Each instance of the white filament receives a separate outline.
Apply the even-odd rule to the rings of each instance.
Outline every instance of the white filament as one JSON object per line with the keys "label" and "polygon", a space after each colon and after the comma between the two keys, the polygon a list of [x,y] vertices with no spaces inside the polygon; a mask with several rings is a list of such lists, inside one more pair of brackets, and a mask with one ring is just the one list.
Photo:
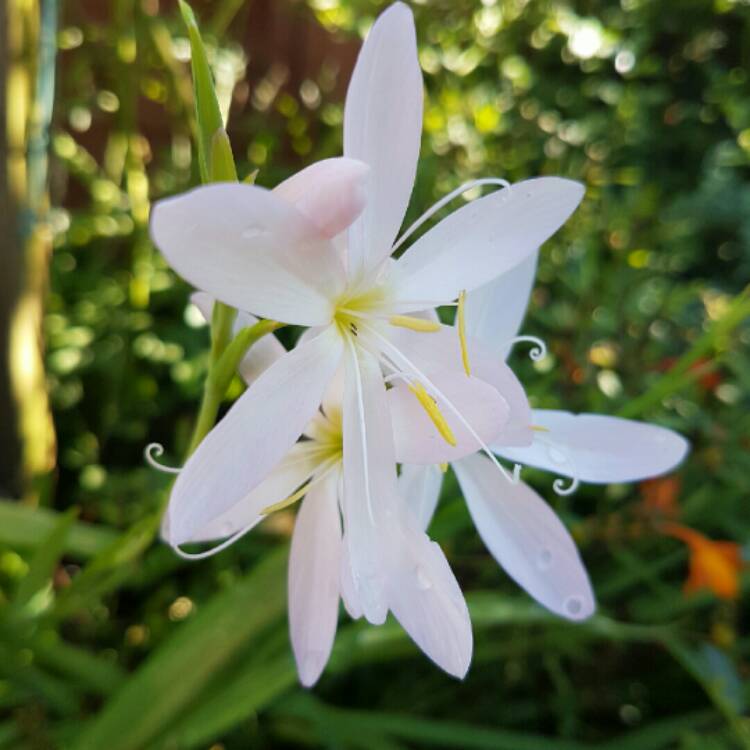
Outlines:
{"label": "white filament", "polygon": [[156,458],[164,454],[165,449],[161,444],[153,442],[147,445],[144,451],[144,459],[151,467],[163,473],[174,474],[180,474],[181,468],[164,465],[157,461]]}
{"label": "white filament", "polygon": [[524,343],[531,343],[534,345],[529,351],[529,358],[536,362],[547,356],[547,347],[545,342],[541,339],[537,337],[528,335],[515,336],[508,344],[508,353],[516,343],[526,342]]}
{"label": "white filament", "polygon": [[486,185],[494,185],[509,189],[511,186],[509,182],[500,178],[483,178],[470,181],[462,185],[449,193],[437,202],[417,219],[404,233],[396,242],[392,249],[392,253],[396,251],[413,233],[442,208],[456,198],[474,187]]}

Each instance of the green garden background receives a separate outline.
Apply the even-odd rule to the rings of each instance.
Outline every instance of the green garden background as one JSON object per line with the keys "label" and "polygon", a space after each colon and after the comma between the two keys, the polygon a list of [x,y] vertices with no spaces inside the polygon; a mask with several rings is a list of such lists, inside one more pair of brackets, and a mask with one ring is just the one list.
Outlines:
{"label": "green garden background", "polygon": [[[183,461],[206,373],[209,335],[188,299],[190,288],[170,271],[148,237],[151,203],[199,183],[189,40],[176,3],[167,0],[4,0],[0,5],[0,576],[0,749],[138,750],[220,748],[485,748],[489,750],[626,750],[750,748],[750,651],[747,560],[750,545],[750,2],[737,0],[422,0],[409,3],[415,14],[426,93],[422,155],[407,223],[447,192],[473,177],[561,175],[586,183],[585,203],[544,247],[524,332],[544,338],[550,354],[534,363],[519,346],[511,359],[535,405],[647,419],[682,432],[693,444],[688,460],[672,475],[638,485],[584,486],[572,497],[557,497],[532,469],[527,475],[571,528],[591,575],[600,611],[586,623],[570,624],[544,612],[506,577],[482,546],[451,474],[430,532],[444,548],[470,603],[476,645],[473,666],[463,683],[446,676],[422,656],[392,619],[379,628],[342,618],[330,666],[312,692],[298,685],[286,628],[286,557],[294,510],[279,513],[235,546],[207,561],[186,563],[158,541],[158,522],[170,479],[145,465],[142,451],[149,442],[163,443],[172,466]],[[196,0],[194,5],[239,172],[268,187],[316,160],[340,154],[343,98],[361,38],[386,3],[361,0]],[[691,566],[705,566],[718,541],[736,560],[700,591],[683,591]],[[664,533],[664,519],[704,535],[696,547]],[[239,378],[230,387],[224,408],[243,391]]]}

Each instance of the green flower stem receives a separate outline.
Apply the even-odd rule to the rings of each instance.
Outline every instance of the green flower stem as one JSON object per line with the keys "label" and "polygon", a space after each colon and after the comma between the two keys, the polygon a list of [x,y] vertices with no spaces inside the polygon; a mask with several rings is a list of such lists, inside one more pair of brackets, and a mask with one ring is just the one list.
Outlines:
{"label": "green flower stem", "polygon": [[[222,400],[241,361],[250,347],[264,336],[278,329],[284,324],[269,320],[262,320],[252,326],[242,329],[231,342],[219,348],[212,345],[210,365],[204,386],[203,397],[187,454],[189,457],[214,425]],[[234,310],[223,305],[221,307],[234,314]],[[217,303],[214,314],[214,322],[219,316],[216,311]],[[214,331],[219,332],[219,325],[215,323]],[[223,326],[225,315],[220,317]],[[231,331],[231,318],[229,323]]]}
{"label": "green flower stem", "polygon": [[731,333],[750,316],[750,287],[747,287],[733,300],[723,316],[714,322],[711,326],[677,362],[666,375],[659,380],[649,389],[639,397],[632,400],[618,411],[618,416],[632,418],[642,415],[658,404],[666,397],[680,391],[706,373],[702,368],[692,369],[702,358],[721,349],[723,339]]}

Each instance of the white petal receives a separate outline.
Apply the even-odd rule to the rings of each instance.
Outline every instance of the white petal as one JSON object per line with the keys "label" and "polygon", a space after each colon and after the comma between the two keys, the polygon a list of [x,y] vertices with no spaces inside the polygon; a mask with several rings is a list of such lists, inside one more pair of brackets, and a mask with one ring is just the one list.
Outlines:
{"label": "white petal", "polygon": [[414,519],[409,523],[402,523],[400,527],[391,529],[389,535],[389,570],[388,603],[395,617],[421,650],[440,667],[451,675],[461,678],[465,676],[471,661],[473,642],[470,617],[463,595],[441,548],[416,526]]}
{"label": "white petal", "polygon": [[537,250],[516,266],[489,283],[475,289],[466,296],[466,327],[468,335],[475,338],[498,355],[503,357],[507,356],[509,342],[517,336],[526,312],[535,276],[539,252]]}
{"label": "white petal", "polygon": [[330,241],[298,211],[277,195],[258,187],[239,183],[221,183],[201,187],[176,197],[160,201],[154,207],[151,217],[151,237],[172,267],[187,281],[229,305],[269,318],[300,325],[322,325],[331,321],[332,301],[343,289],[345,277],[340,261]]}
{"label": "white petal", "polygon": [[341,553],[341,527],[336,492],[337,476],[331,475],[310,489],[302,504],[297,516],[290,550],[288,584],[290,635],[300,680],[307,687],[312,686],[318,679],[328,661],[336,633],[339,605],[339,568]]}
{"label": "white petal", "polygon": [[342,343],[339,335],[332,326],[314,340],[291,351],[264,372],[231,408],[227,414],[200,444],[179,475],[172,491],[169,506],[170,544],[177,545],[189,540],[210,522],[234,506],[259,485],[290,449],[319,406],[324,392],[341,360]]}
{"label": "white petal", "polygon": [[[476,200],[452,213],[410,247],[398,261],[395,278],[399,299],[407,301],[446,301],[455,299],[462,290],[469,291],[489,282],[528,259],[570,216],[582,199],[584,191],[582,184],[558,177],[546,177],[524,181]],[[415,303],[411,309],[420,309],[420,305]],[[409,309],[405,302],[401,308]]]}
{"label": "white petal", "polygon": [[[512,372],[499,356],[475,339],[467,337],[467,346],[472,375],[496,388],[510,409],[504,424],[498,423],[493,441],[506,445],[529,445],[532,439],[530,409],[523,387]],[[461,351],[457,329],[444,325],[439,332],[421,333],[403,328],[391,327],[388,332],[389,341],[408,357],[411,362],[429,376],[462,368]]]}
{"label": "white petal", "polygon": [[588,577],[572,538],[550,507],[530,488],[522,482],[514,485],[505,480],[484,456],[474,455],[456,462],[453,466],[477,530],[491,554],[511,577],[542,605],[557,614],[572,620],[582,620],[594,613],[595,603]]}
{"label": "white petal", "polygon": [[355,589],[352,574],[352,570],[348,552],[348,547],[346,536],[344,536],[340,565],[339,581],[341,597],[345,608],[350,617],[355,620],[361,618],[363,614],[362,607]]}
{"label": "white petal", "polygon": [[[240,374],[248,386],[254,382],[262,372],[263,372],[287,352],[279,340],[272,334],[267,334],[255,343],[249,350],[240,362],[239,369]],[[214,301],[211,296],[203,292],[196,292],[191,295],[190,300],[200,311],[207,322],[211,322]],[[233,327],[233,336],[243,329],[254,325],[258,320],[254,315],[238,310]]]}
{"label": "white petal", "polygon": [[257,525],[266,517],[260,513],[270,505],[282,501],[297,490],[313,473],[318,466],[318,460],[310,456],[309,443],[296,443],[281,461],[258,486],[225,512],[194,532],[189,541],[194,542],[208,541],[225,538],[238,531]]}
{"label": "white petal", "polygon": [[[500,432],[508,418],[509,408],[507,402],[493,386],[477,378],[468,376],[464,372],[444,371],[430,375],[430,382],[439,390],[439,395],[428,386],[427,390],[436,402],[457,443],[453,446],[446,441],[408,386],[400,383],[387,392],[388,403],[393,427],[396,459],[399,463],[416,464],[432,464],[452,461],[481,449],[481,445],[476,436],[487,446]],[[459,411],[461,419],[448,405]]]}
{"label": "white petal", "polygon": [[424,466],[404,464],[401,468],[398,483],[399,496],[404,499],[417,521],[422,530],[426,530],[431,521],[439,499],[443,478],[443,472],[436,466]]}
{"label": "white petal", "polygon": [[368,182],[366,207],[349,232],[349,272],[351,278],[373,268],[390,255],[390,250],[405,214],[414,181],[421,137],[423,102],[422,77],[417,56],[416,36],[411,11],[403,3],[394,3],[375,22],[362,48],[350,82],[346,100],[344,122],[344,155],[367,163],[371,169]]}
{"label": "white petal", "polygon": [[527,448],[510,448],[492,445],[494,451],[512,460],[591,483],[631,482],[665,473],[675,468],[684,458],[689,448],[688,442],[679,434],[663,427],[620,418],[589,414],[576,415],[568,412],[552,410],[532,410],[532,423],[547,431],[536,431],[533,444]]}
{"label": "white petal", "polygon": [[366,203],[366,180],[369,170],[368,165],[354,159],[340,157],[326,159],[315,163],[292,176],[277,186],[273,192],[292,204],[304,215],[328,238],[333,238],[349,226],[361,213]]}
{"label": "white petal", "polygon": [[365,617],[374,624],[381,624],[386,616],[385,579],[380,541],[380,530],[391,508],[396,489],[396,470],[393,452],[393,438],[386,398],[385,388],[379,364],[373,356],[359,347],[351,347],[345,359],[346,364],[343,418],[343,453],[344,475],[343,509],[345,533],[355,592]]}

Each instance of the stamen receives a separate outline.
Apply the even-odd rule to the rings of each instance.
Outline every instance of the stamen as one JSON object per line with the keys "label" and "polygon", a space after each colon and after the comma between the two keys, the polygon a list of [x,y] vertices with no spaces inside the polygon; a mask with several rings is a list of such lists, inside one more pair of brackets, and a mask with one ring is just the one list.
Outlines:
{"label": "stamen", "polygon": [[529,356],[534,362],[539,361],[547,356],[547,347],[545,342],[541,339],[535,336],[521,335],[510,340],[508,347],[508,352],[517,343],[525,342],[535,344],[529,351]]}
{"label": "stamen", "polygon": [[573,478],[569,486],[565,487],[565,479],[559,477],[553,481],[553,488],[557,495],[566,496],[573,494],[578,489],[580,482],[578,478]]}
{"label": "stamen", "polygon": [[155,457],[158,457],[164,454],[165,449],[160,443],[149,443],[144,450],[144,459],[151,467],[163,473],[174,474],[180,474],[181,468],[164,465],[157,461]]}
{"label": "stamen", "polygon": [[396,251],[417,229],[442,208],[455,198],[475,187],[486,185],[491,185],[500,186],[510,190],[510,182],[500,178],[483,178],[470,181],[462,185],[449,193],[437,202],[416,220],[404,233],[393,246],[392,253]]}
{"label": "stamen", "polygon": [[436,332],[441,330],[441,326],[439,322],[405,315],[392,315],[388,321],[391,325],[405,328],[419,332]]}
{"label": "stamen", "polygon": [[397,360],[405,367],[413,373],[415,378],[425,382],[435,394],[466,428],[495,467],[510,484],[517,484],[520,480],[521,465],[515,464],[512,475],[503,467],[485,442],[452,402],[443,394],[437,388],[404,354],[387,339],[376,331],[368,326],[367,330],[369,334],[378,339],[382,348],[381,355],[391,360],[391,366],[395,371],[400,368],[394,364]]}
{"label": "stamen", "polygon": [[276,503],[270,505],[264,508],[260,512],[260,514],[265,516],[288,507],[294,504],[304,496],[310,488],[313,483],[313,479],[306,483],[298,490],[286,498]]}
{"label": "stamen", "polygon": [[530,429],[533,431],[543,433],[547,433],[551,431],[547,428],[542,426],[532,425],[531,424]]}
{"label": "stamen", "polygon": [[441,413],[435,400],[429,394],[421,383],[416,382],[408,386],[410,391],[414,394],[444,440],[451,446],[456,446],[457,442],[455,437],[443,414]]}
{"label": "stamen", "polygon": [[471,371],[468,352],[466,333],[465,305],[466,295],[466,291],[462,290],[459,295],[458,299],[457,318],[457,325],[460,344],[463,367],[467,375],[471,375]]}
{"label": "stamen", "polygon": [[440,470],[443,474],[447,473],[449,466],[448,462],[443,462],[439,464],[439,468]]}

